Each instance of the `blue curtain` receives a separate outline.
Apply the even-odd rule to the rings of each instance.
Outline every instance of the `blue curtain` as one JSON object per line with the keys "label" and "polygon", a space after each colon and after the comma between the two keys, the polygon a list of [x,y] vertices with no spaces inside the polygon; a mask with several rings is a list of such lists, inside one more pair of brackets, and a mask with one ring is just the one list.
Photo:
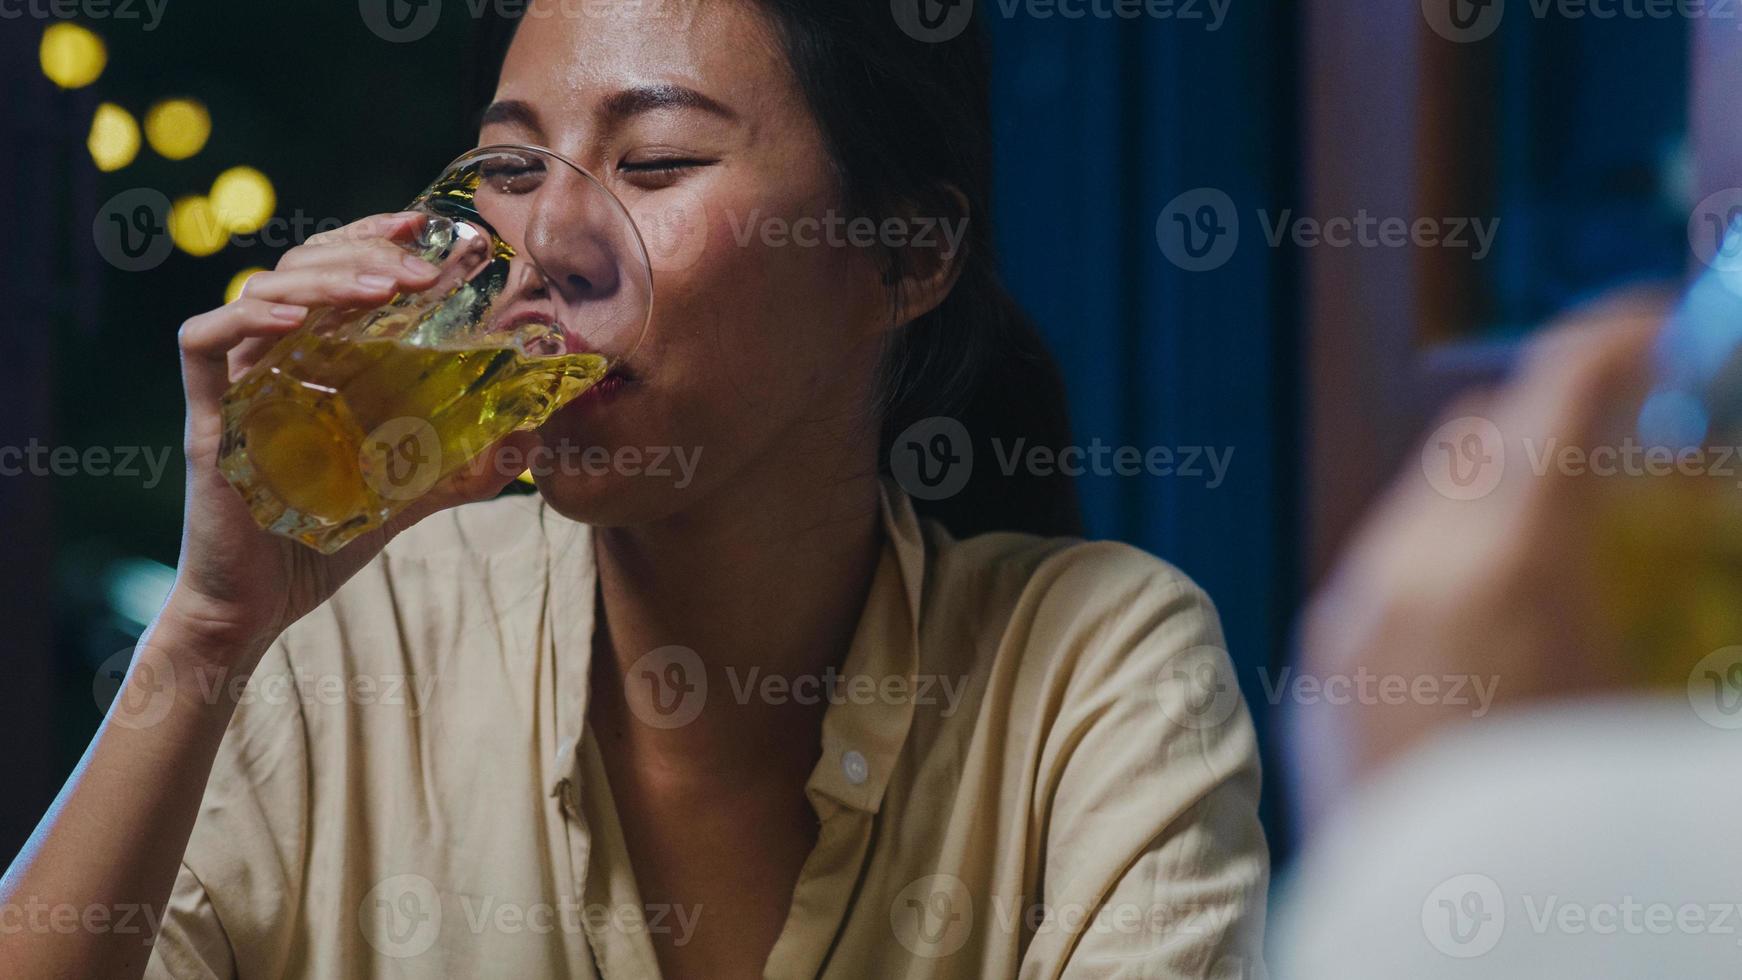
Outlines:
{"label": "blue curtain", "polygon": [[[1207,2],[1174,4],[1174,18],[1041,18],[997,0],[983,0],[975,14],[988,22],[995,53],[993,101],[998,141],[997,219],[1007,279],[1058,355],[1069,388],[1076,443],[1170,450],[1176,470],[1198,449],[1198,475],[1082,475],[1078,480],[1091,535],[1129,541],[1178,565],[1209,591],[1218,606],[1248,701],[1265,735],[1273,714],[1260,677],[1281,666],[1296,598],[1299,495],[1296,263],[1286,249],[1270,248],[1258,211],[1274,215],[1295,199],[1296,143],[1292,14],[1285,8],[1233,3],[1215,24]],[[1231,255],[1217,268],[1193,271],[1164,255],[1156,227],[1175,198],[1202,187],[1224,193],[1239,229]],[[1280,814],[1272,764],[1267,767],[1267,818]],[[1226,462],[1225,479],[1217,485],[1206,459],[1211,450]],[[1283,827],[1271,819],[1272,840],[1279,848],[1287,842]]]}

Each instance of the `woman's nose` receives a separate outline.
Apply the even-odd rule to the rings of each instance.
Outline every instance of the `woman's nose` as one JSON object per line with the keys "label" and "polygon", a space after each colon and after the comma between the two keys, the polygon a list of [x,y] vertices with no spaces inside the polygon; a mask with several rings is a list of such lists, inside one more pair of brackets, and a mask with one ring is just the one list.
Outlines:
{"label": "woman's nose", "polygon": [[617,220],[602,189],[579,174],[565,172],[565,168],[552,168],[533,200],[525,234],[524,248],[543,271],[558,302],[578,313],[583,305],[607,300],[616,294],[622,284],[625,255],[617,233]]}

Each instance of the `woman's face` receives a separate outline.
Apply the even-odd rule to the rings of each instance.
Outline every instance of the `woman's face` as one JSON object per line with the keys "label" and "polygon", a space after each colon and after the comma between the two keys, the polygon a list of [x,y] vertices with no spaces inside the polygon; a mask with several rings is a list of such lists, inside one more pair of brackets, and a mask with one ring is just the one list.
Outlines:
{"label": "woman's face", "polygon": [[[606,4],[538,0],[521,21],[479,142],[542,144],[583,165],[618,196],[642,229],[653,268],[655,310],[645,338],[615,379],[562,410],[538,433],[544,445],[532,465],[543,496],[568,517],[609,526],[643,524],[674,514],[747,473],[789,470],[836,458],[844,439],[859,451],[874,452],[876,424],[866,418],[888,307],[875,259],[867,249],[829,245],[826,233],[793,240],[795,221],[841,215],[844,203],[820,134],[773,30],[754,3]],[[532,251],[552,279],[585,274],[577,259]]]}

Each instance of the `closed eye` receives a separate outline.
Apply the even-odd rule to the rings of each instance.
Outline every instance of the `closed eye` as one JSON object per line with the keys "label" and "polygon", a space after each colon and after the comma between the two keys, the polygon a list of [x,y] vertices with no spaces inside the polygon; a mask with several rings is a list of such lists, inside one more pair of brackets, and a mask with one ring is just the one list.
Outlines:
{"label": "closed eye", "polygon": [[632,182],[641,186],[656,188],[672,184],[685,172],[713,165],[718,160],[671,157],[634,161],[624,161],[618,165],[618,170]]}

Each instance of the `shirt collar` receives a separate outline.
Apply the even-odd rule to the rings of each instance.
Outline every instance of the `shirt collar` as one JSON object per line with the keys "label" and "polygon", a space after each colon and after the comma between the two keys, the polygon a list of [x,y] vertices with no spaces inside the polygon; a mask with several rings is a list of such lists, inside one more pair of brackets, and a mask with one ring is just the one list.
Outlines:
{"label": "shirt collar", "polygon": [[918,615],[925,562],[924,536],[907,495],[887,479],[881,483],[880,506],[884,540],[877,570],[847,655],[840,668],[837,688],[823,720],[821,757],[806,786],[814,804],[820,798],[857,810],[876,813],[911,728],[915,706],[913,695],[918,667]]}

